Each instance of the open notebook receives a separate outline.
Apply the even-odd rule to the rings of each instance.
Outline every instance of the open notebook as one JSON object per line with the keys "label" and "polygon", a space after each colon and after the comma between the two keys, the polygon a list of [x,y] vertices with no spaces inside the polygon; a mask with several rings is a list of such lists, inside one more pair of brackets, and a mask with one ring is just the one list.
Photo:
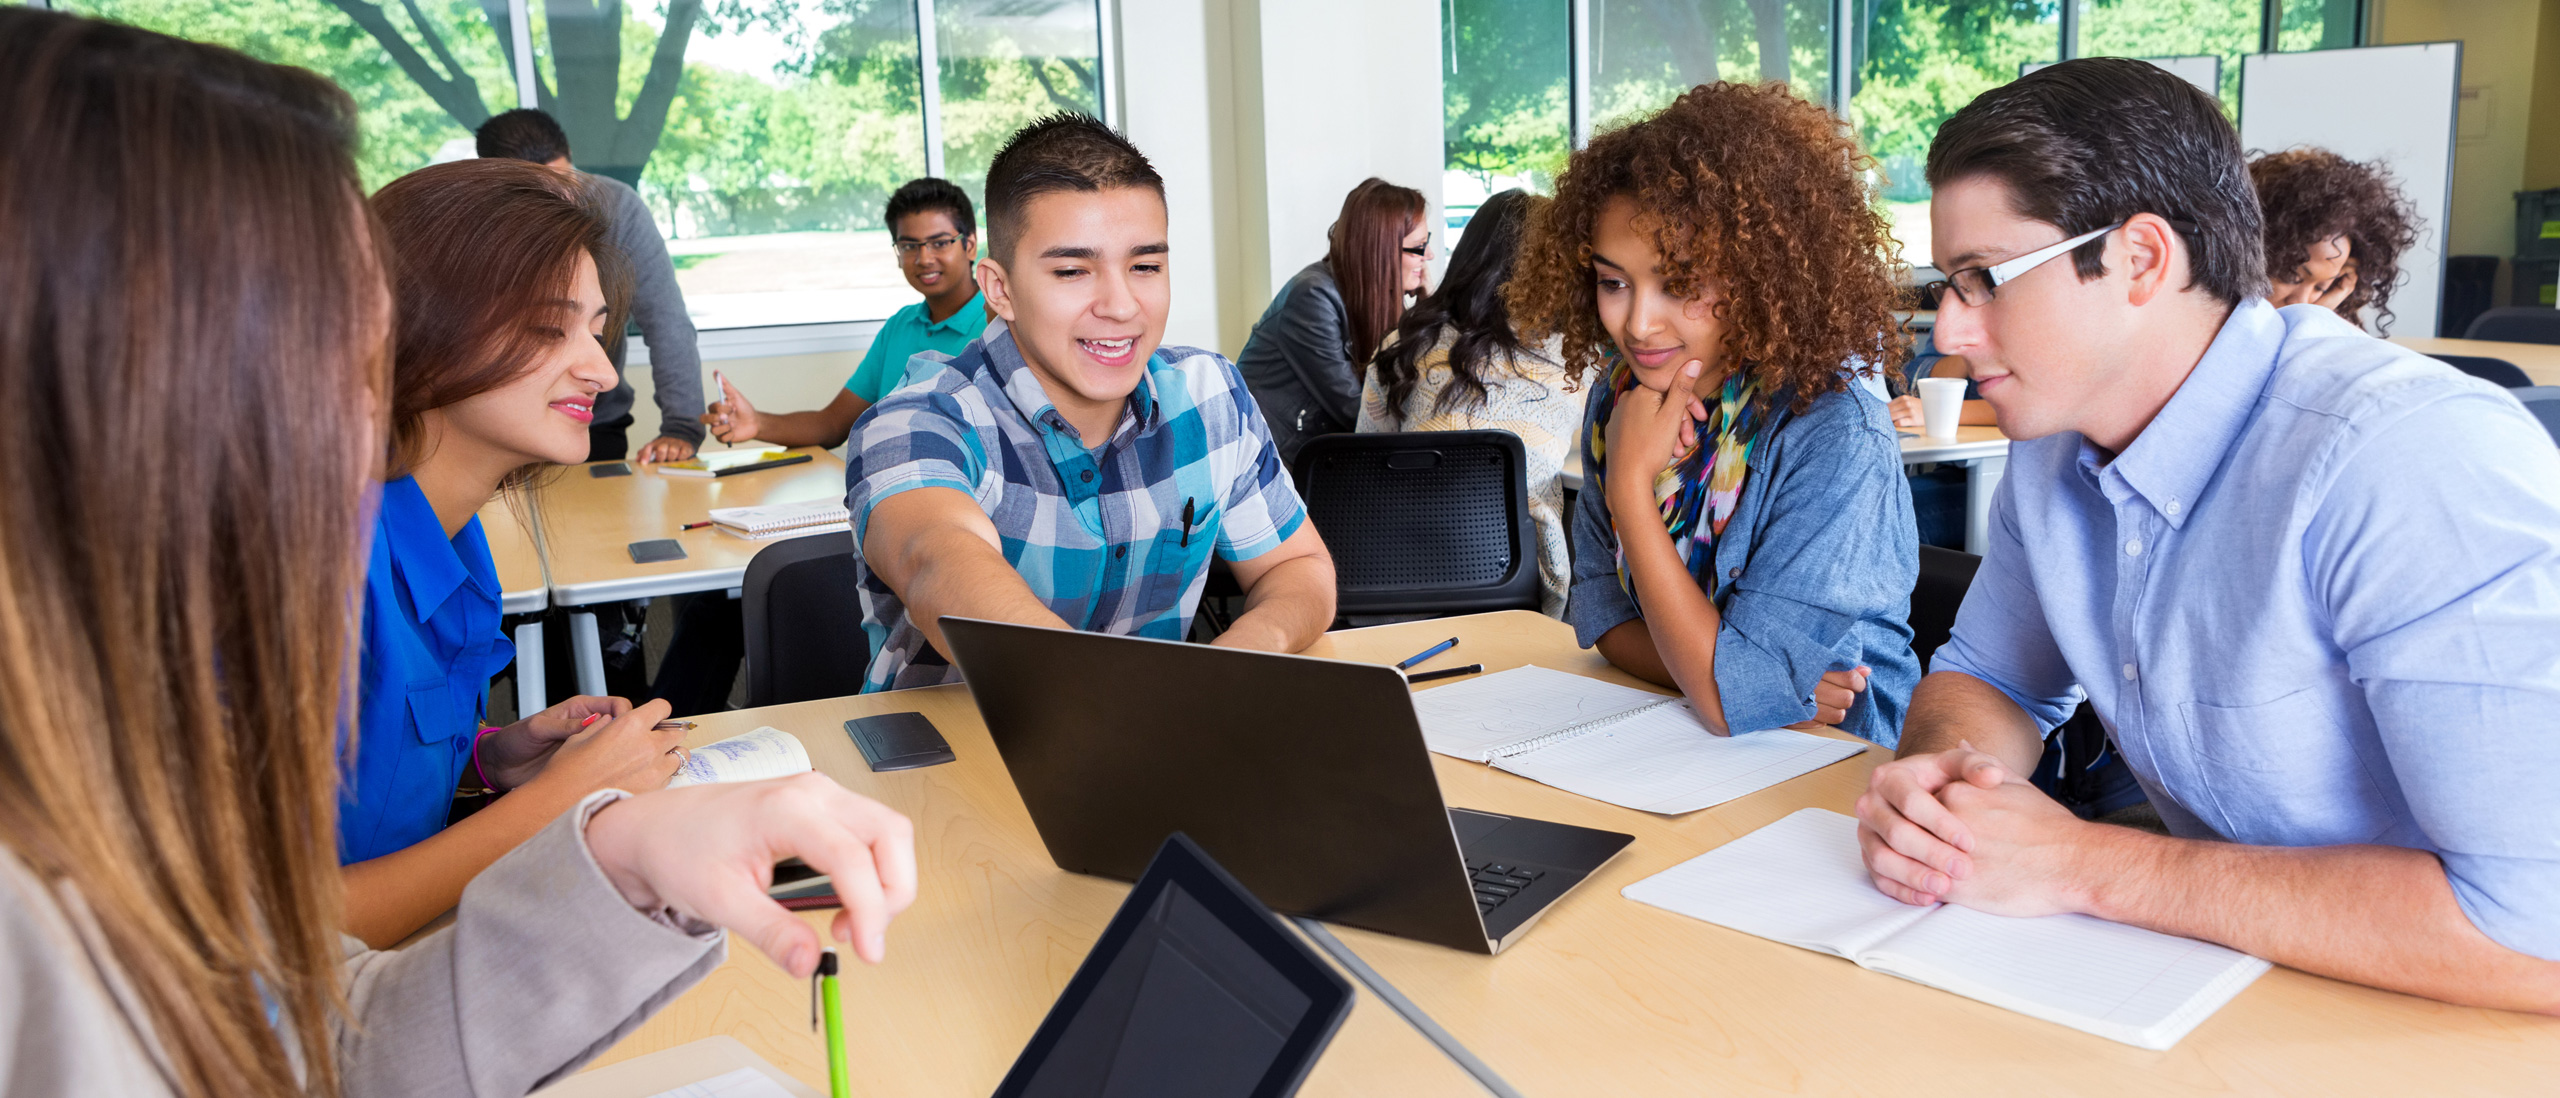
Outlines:
{"label": "open notebook", "polygon": [[841,498],[824,498],[800,502],[751,506],[712,508],[706,513],[721,532],[754,539],[785,537],[849,529],[850,514]]}
{"label": "open notebook", "polygon": [[1531,665],[1417,693],[1413,701],[1430,750],[1483,763],[1577,794],[1636,809],[1665,814],[1687,813],[1729,801],[1860,753],[1862,744],[1782,729],[1719,737],[1703,729],[1685,699]]}
{"label": "open notebook", "polygon": [[766,725],[692,750],[668,783],[669,788],[712,783],[753,781],[786,776],[813,769],[805,745],[790,733]]}
{"label": "open notebook", "polygon": [[2145,1049],[2167,1050],[2269,968],[2268,962],[2216,945],[2079,915],[2021,918],[1996,916],[1949,904],[1914,908],[1875,890],[1861,860],[1854,818],[1810,807],[1622,890],[1630,899],[1783,943],[1840,956],[1864,967]]}

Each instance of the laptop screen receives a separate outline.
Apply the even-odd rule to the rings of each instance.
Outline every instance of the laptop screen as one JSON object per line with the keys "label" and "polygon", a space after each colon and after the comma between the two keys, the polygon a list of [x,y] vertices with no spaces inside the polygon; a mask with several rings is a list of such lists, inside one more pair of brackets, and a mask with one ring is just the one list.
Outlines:
{"label": "laptop screen", "polygon": [[1185,838],[1177,834],[1159,852],[997,1092],[1031,1098],[1180,1094],[1212,1098],[1281,1095],[1293,1091],[1350,1007],[1351,989],[1325,962]]}

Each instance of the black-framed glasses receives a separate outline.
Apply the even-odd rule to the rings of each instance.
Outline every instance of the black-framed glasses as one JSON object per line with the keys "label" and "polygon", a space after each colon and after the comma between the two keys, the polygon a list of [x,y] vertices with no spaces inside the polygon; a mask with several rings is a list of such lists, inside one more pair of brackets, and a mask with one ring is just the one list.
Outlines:
{"label": "black-framed glasses", "polygon": [[1408,256],[1428,260],[1431,256],[1435,241],[1427,235],[1425,242],[1417,246],[1400,246],[1399,251]]}
{"label": "black-framed glasses", "polygon": [[968,237],[949,234],[939,234],[921,241],[903,238],[893,241],[893,248],[900,257],[912,256],[921,250],[939,253],[950,251]]}

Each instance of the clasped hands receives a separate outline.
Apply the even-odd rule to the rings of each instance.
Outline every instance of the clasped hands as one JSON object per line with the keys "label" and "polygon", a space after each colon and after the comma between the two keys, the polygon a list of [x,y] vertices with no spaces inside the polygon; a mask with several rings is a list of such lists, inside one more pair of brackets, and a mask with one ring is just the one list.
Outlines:
{"label": "clasped hands", "polygon": [[1949,902],[1998,915],[2035,916],[2088,910],[2087,875],[2102,826],[2082,821],[1993,756],[1962,742],[1955,749],[1901,758],[1877,767],[1855,806],[1862,857],[1877,889],[1897,900],[1916,905]]}

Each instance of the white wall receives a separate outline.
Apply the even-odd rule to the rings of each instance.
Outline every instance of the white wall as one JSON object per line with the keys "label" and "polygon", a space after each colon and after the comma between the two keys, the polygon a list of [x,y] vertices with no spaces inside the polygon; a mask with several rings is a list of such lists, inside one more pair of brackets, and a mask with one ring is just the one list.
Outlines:
{"label": "white wall", "polygon": [[1232,217],[1232,102],[1229,4],[1215,0],[1118,0],[1116,28],[1123,62],[1118,96],[1121,129],[1152,161],[1166,182],[1173,291],[1166,343],[1219,349],[1224,346],[1221,305],[1233,282],[1233,256],[1221,250],[1220,220]]}

